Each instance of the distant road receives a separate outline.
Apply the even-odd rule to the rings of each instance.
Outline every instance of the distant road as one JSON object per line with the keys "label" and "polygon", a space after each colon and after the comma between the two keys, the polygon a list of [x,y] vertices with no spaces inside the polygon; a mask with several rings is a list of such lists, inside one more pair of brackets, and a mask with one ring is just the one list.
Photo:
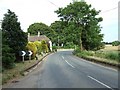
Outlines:
{"label": "distant road", "polygon": [[5,87],[18,88],[101,88],[103,90],[102,88],[109,88],[107,89],[110,90],[117,90],[114,88],[118,88],[118,74],[117,70],[116,70],[109,68],[96,64],[90,62],[79,58],[72,55],[72,51],[67,51],[63,50],[65,51],[60,51],[56,53],[52,54],[45,58],[45,59],[40,65],[40,66],[28,75],[21,79],[20,79],[18,83],[10,84]]}

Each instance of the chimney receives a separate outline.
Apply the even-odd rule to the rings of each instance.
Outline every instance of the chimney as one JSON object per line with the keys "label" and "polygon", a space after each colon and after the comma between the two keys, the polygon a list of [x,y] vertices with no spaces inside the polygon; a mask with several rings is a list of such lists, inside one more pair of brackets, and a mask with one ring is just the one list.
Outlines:
{"label": "chimney", "polygon": [[30,33],[28,33],[28,37],[30,37]]}
{"label": "chimney", "polygon": [[28,33],[28,40],[29,42],[30,33]]}
{"label": "chimney", "polygon": [[40,32],[38,30],[38,38],[40,36]]}

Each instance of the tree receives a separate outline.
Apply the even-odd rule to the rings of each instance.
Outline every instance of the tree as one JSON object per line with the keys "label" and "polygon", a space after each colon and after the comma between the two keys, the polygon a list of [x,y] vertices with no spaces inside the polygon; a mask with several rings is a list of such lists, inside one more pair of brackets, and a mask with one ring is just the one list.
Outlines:
{"label": "tree", "polygon": [[50,27],[43,23],[33,23],[35,24],[31,24],[28,29],[28,33],[30,33],[32,35],[37,35],[38,31],[39,31],[41,35],[45,35],[51,39],[51,34],[52,36],[53,32],[51,28],[48,28]]}
{"label": "tree", "polygon": [[112,44],[112,46],[116,46],[120,45],[120,41],[113,41]]}
{"label": "tree", "polygon": [[[76,44],[79,45],[81,50],[83,50],[83,48],[88,50],[99,49],[99,48],[101,45],[101,43],[103,36],[104,35],[100,34],[101,26],[100,28],[99,22],[103,21],[101,17],[96,17],[99,13],[101,11],[96,11],[94,7],[93,9],[90,4],[89,6],[86,2],[82,1],[78,2],[79,1],[73,1],[75,2],[71,3],[64,8],[60,8],[56,11],[54,11],[58,14],[58,18],[59,16],[62,22],[66,22],[67,24],[67,28],[66,26],[65,32],[67,39],[71,40],[72,41]],[[89,47],[92,46],[92,48]]]}
{"label": "tree", "polygon": [[7,45],[2,45],[2,64],[3,68],[2,68],[4,71],[4,68],[9,69],[14,67],[15,66],[14,62],[15,60],[15,56],[13,52],[12,54],[12,48],[11,48]]}
{"label": "tree", "polygon": [[[57,21],[53,22],[50,26],[51,29],[53,29],[54,33],[52,36],[51,40],[52,38],[52,40],[56,45],[59,44],[65,43],[64,40],[65,42],[64,31],[65,25],[62,24],[64,23],[60,21]],[[58,41],[59,38],[59,43]]]}
{"label": "tree", "polygon": [[11,48],[11,53],[16,54],[16,58],[18,56],[18,52],[25,49],[25,47],[27,43],[27,34],[21,30],[20,23],[19,21],[18,23],[18,19],[15,13],[9,10],[8,11],[5,15],[4,13],[4,17],[2,21],[2,38],[5,40],[1,43],[3,43],[3,45],[9,45],[7,46]]}

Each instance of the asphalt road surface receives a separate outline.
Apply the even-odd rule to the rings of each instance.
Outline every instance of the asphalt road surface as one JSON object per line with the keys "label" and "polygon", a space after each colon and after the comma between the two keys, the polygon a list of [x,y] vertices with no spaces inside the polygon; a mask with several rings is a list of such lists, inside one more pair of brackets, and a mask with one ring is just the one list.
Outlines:
{"label": "asphalt road surface", "polygon": [[23,78],[22,79],[18,79],[18,82],[14,83],[10,83],[2,87],[11,88],[106,88],[110,90],[117,90],[114,88],[118,88],[118,71],[114,69],[97,64],[90,62],[80,58],[76,57],[73,54],[72,56],[72,51],[59,51],[59,52],[52,54],[46,57],[36,69],[29,74]]}

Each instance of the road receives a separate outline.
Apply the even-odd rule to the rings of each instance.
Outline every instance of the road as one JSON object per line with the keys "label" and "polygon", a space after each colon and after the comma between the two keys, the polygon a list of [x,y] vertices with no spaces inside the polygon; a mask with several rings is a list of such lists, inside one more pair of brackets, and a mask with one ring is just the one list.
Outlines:
{"label": "road", "polygon": [[90,62],[74,56],[73,54],[72,56],[72,51],[59,51],[59,52],[52,54],[46,57],[38,67],[28,75],[23,78],[18,80],[20,82],[14,83],[10,83],[4,87],[13,88],[106,88],[109,90],[117,90],[114,88],[118,88],[118,71],[111,68],[105,67],[101,65]]}

